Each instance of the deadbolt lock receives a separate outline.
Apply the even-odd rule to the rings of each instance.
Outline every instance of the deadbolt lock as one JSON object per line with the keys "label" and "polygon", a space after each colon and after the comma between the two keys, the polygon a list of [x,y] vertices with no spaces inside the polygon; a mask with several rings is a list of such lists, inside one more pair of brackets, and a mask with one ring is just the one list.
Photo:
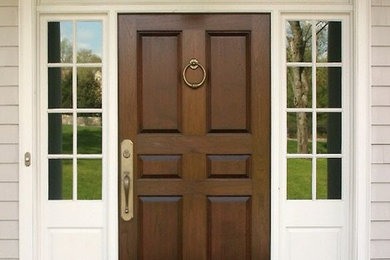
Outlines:
{"label": "deadbolt lock", "polygon": [[127,149],[126,148],[123,152],[123,157],[125,158],[129,158],[131,155],[130,151]]}

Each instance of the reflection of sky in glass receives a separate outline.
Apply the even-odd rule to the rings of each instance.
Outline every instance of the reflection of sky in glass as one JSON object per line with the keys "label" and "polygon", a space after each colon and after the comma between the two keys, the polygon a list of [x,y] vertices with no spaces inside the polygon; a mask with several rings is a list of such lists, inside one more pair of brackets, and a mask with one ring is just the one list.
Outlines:
{"label": "reflection of sky in glass", "polygon": [[87,22],[77,22],[77,45],[78,51],[81,49],[87,49],[92,51],[92,53],[97,55],[101,57],[102,53],[102,23],[97,21],[89,21]]}
{"label": "reflection of sky in glass", "polygon": [[62,41],[65,38],[69,39],[71,43],[72,41],[73,43],[73,29],[72,22],[68,21],[62,21],[61,23],[60,21],[61,38]]}

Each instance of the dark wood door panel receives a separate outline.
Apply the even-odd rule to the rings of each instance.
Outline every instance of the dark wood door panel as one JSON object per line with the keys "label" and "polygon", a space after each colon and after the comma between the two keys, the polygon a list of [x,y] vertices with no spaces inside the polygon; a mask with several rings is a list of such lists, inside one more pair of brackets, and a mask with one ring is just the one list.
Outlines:
{"label": "dark wood door panel", "polygon": [[151,132],[155,133],[162,132],[181,132],[181,99],[181,80],[176,72],[181,70],[181,36],[180,32],[141,32],[138,32],[138,83],[138,111],[139,132],[144,133]]}
{"label": "dark wood door panel", "polygon": [[[119,140],[130,139],[134,142],[134,218],[129,221],[119,220],[120,259],[192,259],[196,260],[209,259],[269,259],[270,253],[270,16],[266,14],[243,14],[129,15],[121,14],[118,21],[119,39]],[[197,89],[192,89],[185,84],[182,78],[182,70],[192,58],[196,58],[206,68],[207,81]],[[190,82],[199,82],[203,75],[200,70],[190,71],[186,74]]]}
{"label": "dark wood door panel", "polygon": [[249,132],[250,124],[250,82],[251,65],[250,52],[250,32],[234,32],[215,31],[211,32],[207,32],[207,54],[209,73],[209,87],[207,92],[208,98],[207,110],[208,120],[208,128],[209,132]]}

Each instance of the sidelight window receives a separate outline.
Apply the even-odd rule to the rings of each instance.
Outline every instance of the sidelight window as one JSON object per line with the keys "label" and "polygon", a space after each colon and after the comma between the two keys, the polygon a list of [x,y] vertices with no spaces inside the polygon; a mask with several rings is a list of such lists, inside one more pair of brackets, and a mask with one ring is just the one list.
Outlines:
{"label": "sidelight window", "polygon": [[52,21],[47,24],[48,39],[47,60],[47,81],[48,85],[47,98],[48,146],[48,199],[53,200],[102,200],[102,125],[103,114],[102,99],[102,21],[83,21],[71,20],[69,21]]}
{"label": "sidelight window", "polygon": [[343,79],[342,42],[341,31],[342,25],[341,21],[291,20],[286,22],[286,83],[287,165],[287,199],[297,200],[342,199],[342,183],[343,145],[342,135],[343,131],[342,127],[344,118],[342,92]]}

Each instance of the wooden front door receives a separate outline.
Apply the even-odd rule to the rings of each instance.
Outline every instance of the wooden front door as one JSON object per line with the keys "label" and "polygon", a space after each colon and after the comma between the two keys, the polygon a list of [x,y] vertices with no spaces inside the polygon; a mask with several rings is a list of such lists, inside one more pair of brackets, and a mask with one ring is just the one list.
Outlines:
{"label": "wooden front door", "polygon": [[[266,14],[174,14],[136,15],[120,14],[119,21],[119,142],[128,138],[134,143],[133,158],[133,202],[134,216],[130,221],[119,220],[120,259],[171,260],[175,259],[194,260],[210,259],[233,260],[254,259],[269,260],[270,256],[270,16]],[[190,87],[183,79],[183,70],[194,57],[204,68],[203,72],[200,66],[195,69],[188,67],[184,74],[189,83],[200,83],[206,73],[205,82],[197,88]],[[124,184],[120,176],[119,188]],[[120,193],[119,199],[122,204],[123,197]]]}

